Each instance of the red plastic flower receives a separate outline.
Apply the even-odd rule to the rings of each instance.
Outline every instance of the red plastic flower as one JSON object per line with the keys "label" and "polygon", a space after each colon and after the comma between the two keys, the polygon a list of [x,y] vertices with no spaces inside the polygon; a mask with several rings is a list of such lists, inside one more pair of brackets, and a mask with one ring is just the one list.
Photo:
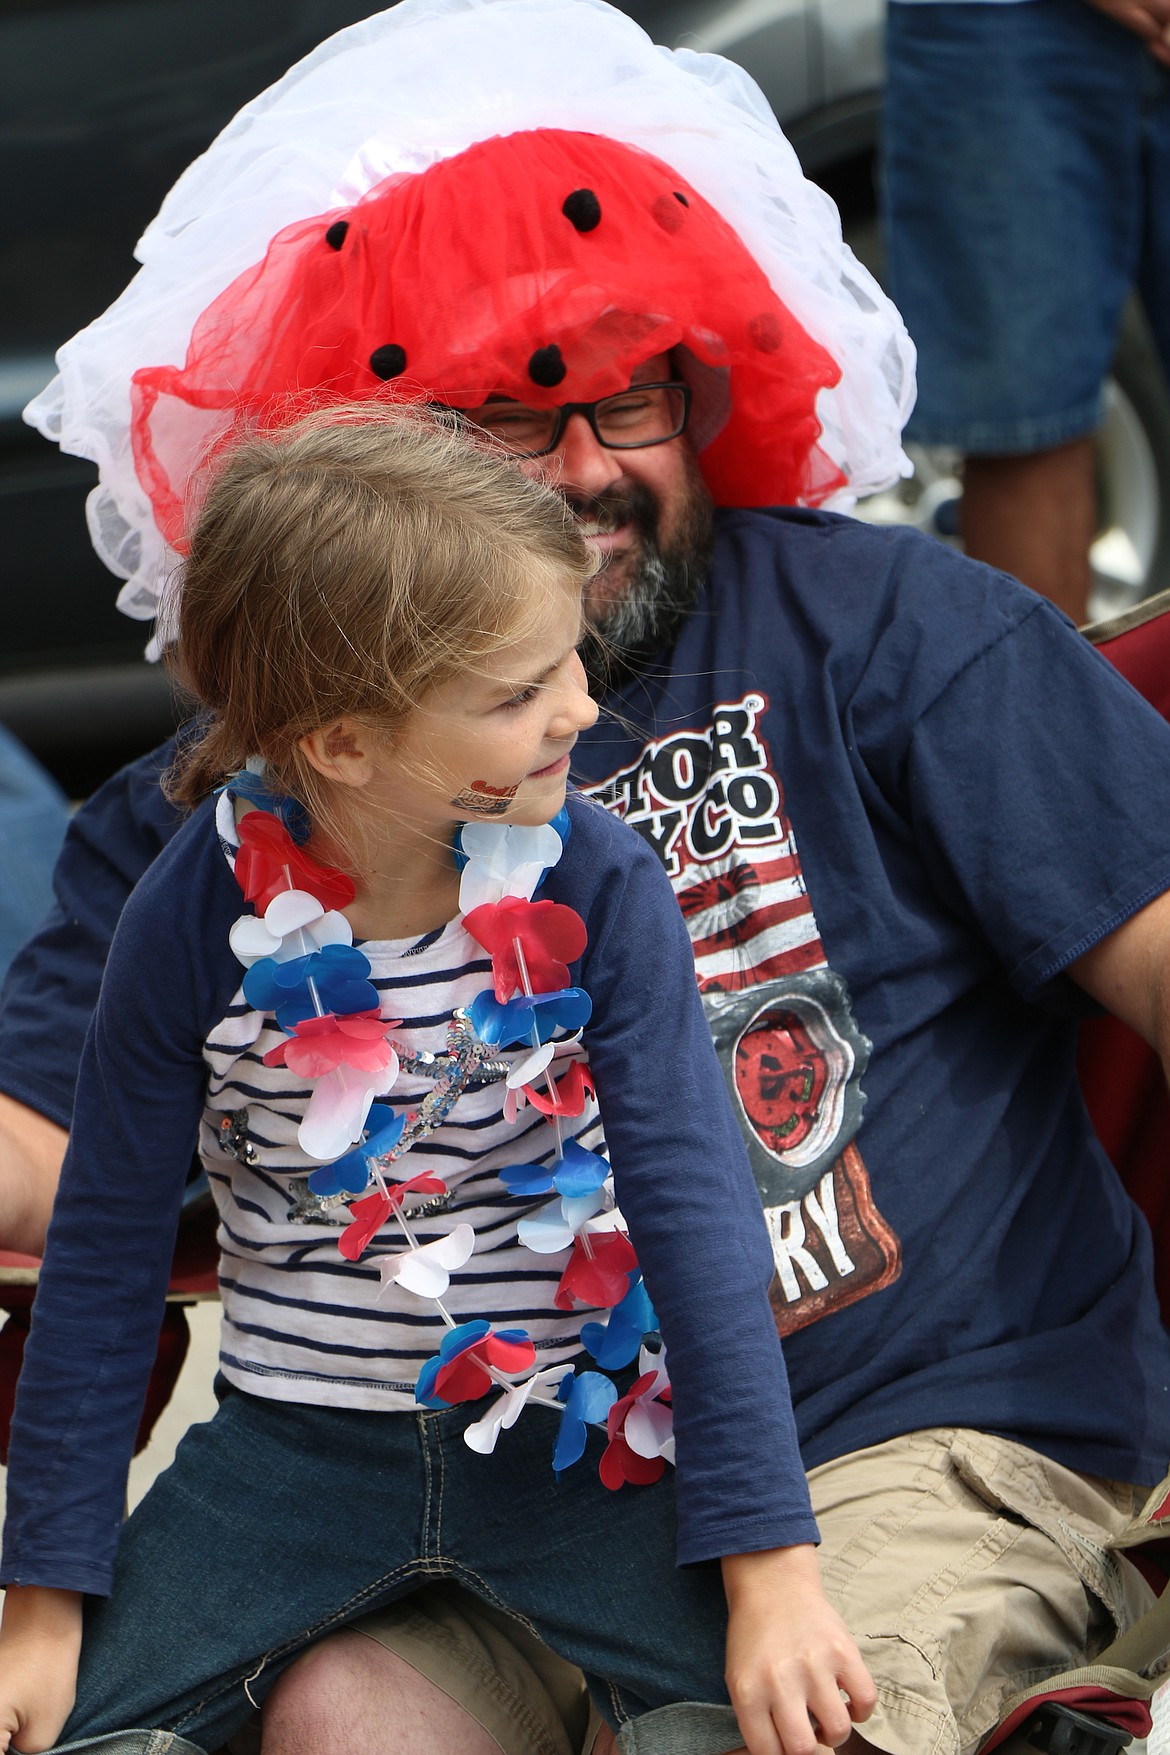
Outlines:
{"label": "red plastic flower", "polygon": [[437,1372],[432,1393],[449,1405],[478,1399],[492,1388],[494,1383],[488,1367],[511,1375],[530,1369],[535,1362],[535,1347],[527,1337],[514,1339],[508,1331],[488,1334],[479,1342],[459,1353]]}
{"label": "red plastic flower", "polygon": [[[599,1473],[604,1486],[615,1491],[624,1484],[651,1484],[663,1475],[666,1463],[663,1453],[647,1456],[632,1448],[625,1435],[626,1422],[632,1411],[642,1402],[656,1407],[664,1435],[669,1435],[670,1423],[669,1414],[662,1404],[670,1400],[669,1386],[662,1387],[659,1372],[651,1371],[638,1378],[628,1393],[613,1404],[607,1415],[608,1444],[599,1464]],[[653,1395],[654,1386],[659,1386],[659,1395]]]}
{"label": "red plastic flower", "polygon": [[424,1173],[391,1187],[384,1194],[380,1188],[349,1205],[352,1222],[342,1233],[338,1246],[343,1258],[354,1261],[358,1260],[373,1237],[410,1192],[428,1196],[446,1194],[446,1184],[436,1177]]}
{"label": "red plastic flower", "polygon": [[[559,991],[569,986],[568,964],[582,955],[588,938],[583,920],[572,908],[548,900],[530,901],[506,896],[500,903],[484,903],[463,917],[466,930],[491,954],[495,995],[502,1005],[519,992],[545,993]],[[529,979],[525,984],[521,964]]]}
{"label": "red plastic flower", "polygon": [[576,1117],[582,1113],[587,1098],[594,1096],[594,1084],[588,1068],[581,1061],[573,1061],[566,1075],[555,1085],[553,1094],[530,1085],[522,1087],[525,1096],[539,1112],[547,1116]]}
{"label": "red plastic flower", "polygon": [[381,1072],[397,1060],[395,1050],[386,1038],[397,1024],[381,1019],[375,1010],[339,1017],[332,1013],[306,1018],[297,1023],[291,1036],[264,1055],[264,1065],[285,1065],[300,1078],[316,1078],[343,1066],[366,1072]]}
{"label": "red plastic flower", "polygon": [[266,811],[252,810],[242,818],[239,825],[240,846],[235,863],[235,877],[246,897],[261,915],[276,896],[291,888],[308,892],[327,910],[342,909],[355,898],[354,882],[343,871],[319,864],[297,845],[278,818]]}
{"label": "red plastic flower", "polygon": [[557,1309],[570,1310],[578,1303],[593,1308],[614,1308],[630,1290],[629,1276],[638,1266],[636,1254],[628,1237],[621,1231],[579,1233],[574,1242],[572,1256],[562,1275],[554,1299]]}

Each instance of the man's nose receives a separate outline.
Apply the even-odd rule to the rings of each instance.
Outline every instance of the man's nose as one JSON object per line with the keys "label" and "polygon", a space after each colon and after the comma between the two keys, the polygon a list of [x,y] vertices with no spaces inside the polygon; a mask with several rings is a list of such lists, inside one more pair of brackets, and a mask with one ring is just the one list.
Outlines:
{"label": "man's nose", "polygon": [[622,477],[620,454],[609,450],[601,445],[585,417],[575,413],[569,418],[559,444],[549,460],[553,463],[559,486],[568,491],[576,490],[587,495],[598,495],[615,485]]}

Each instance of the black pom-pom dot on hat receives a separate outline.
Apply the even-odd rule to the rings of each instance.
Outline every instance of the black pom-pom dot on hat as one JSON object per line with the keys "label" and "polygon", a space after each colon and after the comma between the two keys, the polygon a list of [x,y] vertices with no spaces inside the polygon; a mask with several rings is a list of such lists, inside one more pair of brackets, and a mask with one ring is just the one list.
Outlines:
{"label": "black pom-pom dot on hat", "polygon": [[554,388],[562,382],[566,375],[567,369],[558,345],[552,344],[535,351],[529,359],[527,368],[530,379],[539,386],[545,388]]}
{"label": "black pom-pom dot on hat", "polygon": [[748,326],[750,340],[757,350],[763,353],[773,353],[779,351],[783,344],[783,336],[781,326],[776,316],[770,312],[763,312],[750,319]]}
{"label": "black pom-pom dot on hat", "polygon": [[369,361],[370,368],[379,379],[388,380],[400,375],[406,367],[406,354],[404,349],[396,344],[386,344],[376,349],[371,355]]}
{"label": "black pom-pom dot on hat", "polygon": [[336,251],[340,250],[346,237],[349,227],[349,221],[339,220],[329,226],[325,234],[325,240],[329,247]]}
{"label": "black pom-pom dot on hat", "polygon": [[670,235],[676,235],[683,227],[686,222],[686,213],[671,196],[658,196],[651,208],[652,217],[661,229]]}
{"label": "black pom-pom dot on hat", "polygon": [[562,212],[579,233],[587,233],[596,228],[601,219],[601,207],[596,195],[591,189],[583,188],[574,191],[567,197],[562,205]]}

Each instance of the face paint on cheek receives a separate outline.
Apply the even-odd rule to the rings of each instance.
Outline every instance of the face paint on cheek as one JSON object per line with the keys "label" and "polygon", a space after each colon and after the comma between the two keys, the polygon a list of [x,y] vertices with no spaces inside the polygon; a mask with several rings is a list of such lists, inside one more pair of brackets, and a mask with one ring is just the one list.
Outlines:
{"label": "face paint on cheek", "polygon": [[483,816],[498,816],[505,812],[519,790],[519,784],[502,788],[494,787],[482,780],[473,780],[462,793],[450,801],[453,807]]}

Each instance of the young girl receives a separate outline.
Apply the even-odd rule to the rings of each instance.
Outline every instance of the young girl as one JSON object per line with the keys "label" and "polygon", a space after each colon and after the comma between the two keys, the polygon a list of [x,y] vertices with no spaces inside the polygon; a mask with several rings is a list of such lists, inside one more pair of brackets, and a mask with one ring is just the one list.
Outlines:
{"label": "young girl", "polygon": [[[638,1719],[638,1750],[672,1746],[681,1710],[693,1750],[736,1747],[723,1673],[752,1755],[840,1740],[871,1698],[865,1669],[816,1581],[812,1523],[767,1293],[772,1261],[756,1193],[705,1026],[685,927],[657,859],[635,833],[565,790],[574,739],[595,717],[576,654],[589,555],[562,500],[435,419],[340,409],[235,448],[209,492],[184,573],[175,666],[205,711],[171,782],[192,817],[136,890],[117,934],[79,1080],[73,1132],[43,1271],[14,1429],[3,1576],[9,1588],[0,1640],[0,1723],[24,1752],[134,1727],[164,1727],[198,1749],[217,1749],[305,1645],[430,1578],[450,1577],[516,1614],[585,1671],[610,1722]],[[125,1478],[168,1274],[182,1184],[196,1138],[220,1209],[223,1399],[120,1534]],[[667,1354],[638,1353],[643,1331],[659,1329]],[[665,1463],[677,1442],[677,1496]]]}

